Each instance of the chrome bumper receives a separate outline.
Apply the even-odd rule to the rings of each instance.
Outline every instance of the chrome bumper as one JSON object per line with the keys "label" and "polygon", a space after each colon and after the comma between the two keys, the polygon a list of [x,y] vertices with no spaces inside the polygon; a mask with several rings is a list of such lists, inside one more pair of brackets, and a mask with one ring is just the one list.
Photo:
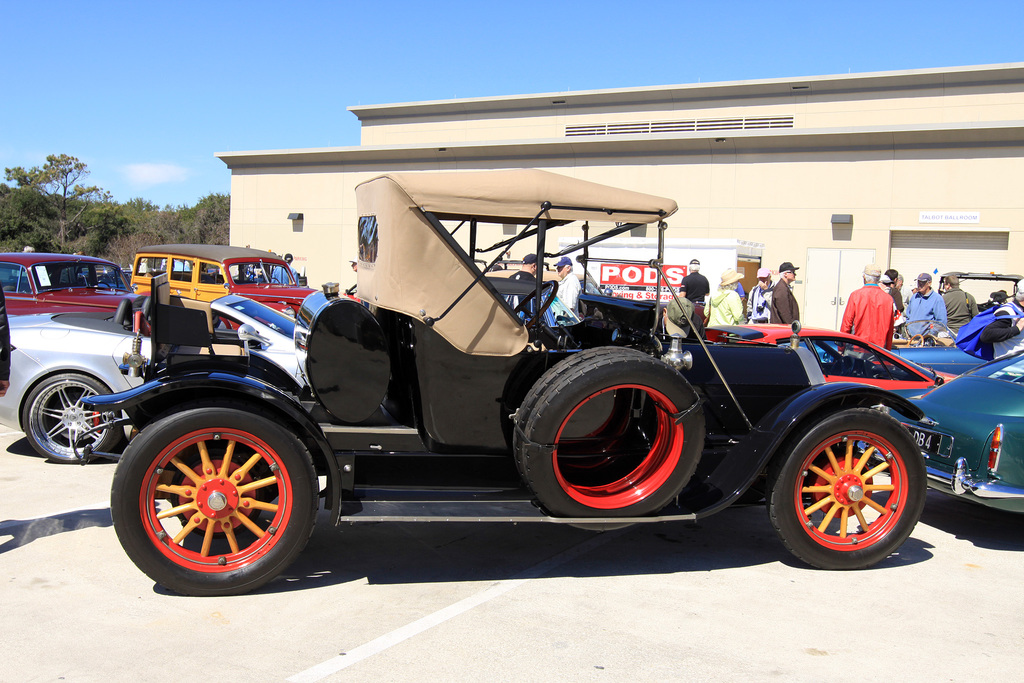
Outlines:
{"label": "chrome bumper", "polygon": [[1024,489],[989,481],[975,481],[968,472],[967,463],[963,457],[955,462],[955,470],[952,474],[930,467],[926,468],[928,478],[941,483],[957,495],[970,495],[978,498],[993,499],[1024,499]]}

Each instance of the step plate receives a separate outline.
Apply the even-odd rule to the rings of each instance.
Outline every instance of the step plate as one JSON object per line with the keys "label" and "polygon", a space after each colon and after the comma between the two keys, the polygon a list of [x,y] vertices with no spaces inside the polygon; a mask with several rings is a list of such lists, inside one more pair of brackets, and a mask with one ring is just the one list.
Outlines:
{"label": "step plate", "polygon": [[656,516],[632,517],[581,517],[573,518],[548,516],[535,506],[530,498],[504,491],[484,492],[480,491],[460,492],[358,491],[359,499],[343,501],[339,523],[376,522],[472,522],[511,523],[543,522],[584,526],[614,525],[621,526],[630,524],[673,521],[696,521],[696,514],[675,506],[666,507]]}

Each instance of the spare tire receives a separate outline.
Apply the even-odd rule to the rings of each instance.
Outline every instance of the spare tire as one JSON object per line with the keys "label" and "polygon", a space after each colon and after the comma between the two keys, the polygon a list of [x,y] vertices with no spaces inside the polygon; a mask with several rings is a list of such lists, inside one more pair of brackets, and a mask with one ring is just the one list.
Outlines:
{"label": "spare tire", "polygon": [[544,373],[525,398],[516,415],[513,443],[518,470],[540,504],[550,515],[574,517],[623,517],[649,515],[668,505],[684,487],[696,468],[704,443],[704,418],[698,395],[681,374],[664,362],[634,349],[602,347],[574,354]]}

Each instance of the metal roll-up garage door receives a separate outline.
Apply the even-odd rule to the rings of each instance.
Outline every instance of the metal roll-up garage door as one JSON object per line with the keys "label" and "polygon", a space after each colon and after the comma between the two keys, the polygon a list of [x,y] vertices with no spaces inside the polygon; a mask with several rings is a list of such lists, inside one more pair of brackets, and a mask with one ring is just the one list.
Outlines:
{"label": "metal roll-up garage door", "polygon": [[[913,287],[913,280],[922,272],[942,274],[951,271],[1008,273],[1017,271],[1011,267],[1008,248],[1009,231],[926,230],[894,229],[890,233],[890,266],[902,274],[907,285]],[[992,288],[991,283],[971,283],[964,287],[980,301],[986,301]],[[933,285],[937,286],[937,278]]]}

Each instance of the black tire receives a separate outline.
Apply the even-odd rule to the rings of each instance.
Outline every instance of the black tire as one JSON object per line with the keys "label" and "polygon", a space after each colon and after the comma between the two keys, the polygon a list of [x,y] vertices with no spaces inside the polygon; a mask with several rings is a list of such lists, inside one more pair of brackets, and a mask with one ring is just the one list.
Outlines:
{"label": "black tire", "polygon": [[[35,451],[52,462],[65,463],[80,463],[72,449],[72,445],[79,434],[106,421],[109,414],[86,410],[81,399],[94,395],[111,393],[109,388],[97,379],[80,373],[68,372],[50,376],[39,382],[29,393],[22,407],[21,424],[30,444]],[[124,437],[122,427],[93,432],[81,441],[81,446],[90,445],[94,451],[111,451],[119,446]]]}
{"label": "black tire", "polygon": [[263,415],[235,408],[202,406],[166,415],[144,429],[129,445],[114,474],[111,497],[111,513],[118,539],[133,562],[153,580],[177,593],[198,596],[241,594],[262,586],[288,567],[303,549],[313,529],[317,504],[317,481],[309,453],[298,438]]}
{"label": "black tire", "polygon": [[905,429],[894,419],[873,409],[857,408],[840,411],[803,431],[788,442],[769,468],[767,505],[772,523],[786,547],[804,562],[821,569],[860,569],[869,567],[888,557],[909,537],[921,514],[926,497],[926,481],[923,457]]}
{"label": "black tire", "polygon": [[576,353],[544,373],[527,395],[516,415],[514,451],[519,472],[541,505],[551,515],[573,517],[622,517],[647,515],[664,508],[681,491],[695,470],[704,444],[704,418],[696,392],[677,371],[658,359],[628,348],[603,348]]}

